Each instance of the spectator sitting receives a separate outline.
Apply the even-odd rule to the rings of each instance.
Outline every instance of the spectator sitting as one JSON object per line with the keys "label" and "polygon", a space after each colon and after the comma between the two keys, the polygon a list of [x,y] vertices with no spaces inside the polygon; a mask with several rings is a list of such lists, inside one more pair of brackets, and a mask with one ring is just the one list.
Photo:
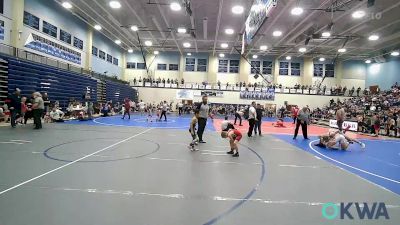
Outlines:
{"label": "spectator sitting", "polygon": [[50,117],[53,123],[54,122],[64,122],[64,112],[63,112],[57,108],[55,106],[50,113]]}
{"label": "spectator sitting", "polygon": [[108,104],[104,104],[104,105],[101,109],[102,116],[104,117],[108,117],[110,112],[110,108]]}

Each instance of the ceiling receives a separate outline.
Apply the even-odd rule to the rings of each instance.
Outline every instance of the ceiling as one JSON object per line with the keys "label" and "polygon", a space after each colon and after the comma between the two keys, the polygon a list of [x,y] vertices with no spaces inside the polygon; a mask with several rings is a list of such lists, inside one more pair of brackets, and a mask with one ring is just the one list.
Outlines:
{"label": "ceiling", "polygon": [[[361,59],[385,54],[400,47],[400,0],[375,0],[374,6],[367,8],[367,0],[278,0],[276,5],[269,14],[267,19],[254,38],[252,42],[246,49],[247,54],[272,55],[281,57],[289,55],[299,57],[305,55],[315,57],[322,57],[333,58],[337,56],[344,59],[356,58]],[[153,44],[151,47],[143,46],[146,51],[151,52],[155,50],[164,51],[178,51],[182,54],[189,52],[238,53],[235,49],[241,49],[241,35],[244,31],[244,24],[252,4],[254,0],[191,0],[192,19],[183,8],[179,11],[171,11],[169,4],[175,1],[181,2],[184,0],[119,0],[122,6],[120,9],[112,9],[109,5],[109,0],[70,0],[73,6],[71,10],[92,25],[99,24],[104,28],[100,31],[112,40],[121,39],[123,48],[128,49],[140,50],[140,46],[147,40],[151,40]],[[326,30],[331,21],[333,24],[330,38],[321,39],[314,35]],[[244,13],[240,15],[233,14],[230,9],[237,4],[244,7]],[[352,19],[352,13],[357,10],[362,10],[366,11],[366,16],[360,19]],[[304,13],[297,16],[291,14],[291,10],[297,6],[304,8]],[[185,27],[195,35],[176,33],[177,27]],[[375,41],[369,41],[368,36],[376,33],[380,38]],[[282,37],[273,37],[272,32],[276,30],[282,31]],[[235,32],[231,35],[225,34],[225,28],[232,28]],[[129,29],[133,25],[138,25],[140,30],[136,32]],[[337,50],[344,46],[348,51],[339,54]],[[337,11],[331,12],[333,2],[338,5]],[[306,47],[307,51],[303,54],[297,50],[301,47]],[[267,45],[268,49],[264,51],[259,50],[260,45]],[[184,42],[189,42],[192,46],[188,48],[182,47]],[[221,48],[221,43],[228,43],[229,47],[225,49]],[[306,38],[310,38],[309,43],[305,45]]]}

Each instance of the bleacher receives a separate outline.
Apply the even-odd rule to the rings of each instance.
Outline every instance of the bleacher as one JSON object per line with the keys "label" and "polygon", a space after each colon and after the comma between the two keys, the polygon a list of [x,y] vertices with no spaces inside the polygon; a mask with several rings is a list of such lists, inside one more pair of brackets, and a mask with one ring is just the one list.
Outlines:
{"label": "bleacher", "polygon": [[121,84],[113,81],[106,80],[105,82],[106,90],[106,100],[108,101],[119,102],[123,102],[124,98],[128,97],[129,98],[134,101],[137,102],[137,97],[136,90],[135,90],[128,85]]}
{"label": "bleacher", "polygon": [[114,102],[122,102],[125,97],[136,99],[136,91],[128,85],[112,81],[98,79],[90,76],[38,63],[5,55],[0,55],[0,61],[8,62],[8,72],[7,76],[8,84],[8,94],[11,94],[17,87],[21,89],[21,94],[24,96],[30,97],[33,92],[37,91],[42,93],[47,92],[51,102],[59,101],[61,107],[65,108],[71,99],[82,101],[86,94],[90,94],[90,101],[95,102],[102,102],[111,100]]}

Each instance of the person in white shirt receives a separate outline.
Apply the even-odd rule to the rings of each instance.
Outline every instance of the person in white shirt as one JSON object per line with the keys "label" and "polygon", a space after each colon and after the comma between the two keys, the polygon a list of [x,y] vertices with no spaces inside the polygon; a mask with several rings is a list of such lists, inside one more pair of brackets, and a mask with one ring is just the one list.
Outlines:
{"label": "person in white shirt", "polygon": [[255,110],[256,103],[253,101],[249,109],[249,116],[248,118],[249,124],[248,137],[251,137],[252,136],[253,128],[254,130],[255,121],[257,120],[256,115],[256,108]]}
{"label": "person in white shirt", "polygon": [[50,113],[50,117],[52,120],[52,122],[64,122],[63,118],[64,116],[64,112],[63,112],[57,108],[55,106],[52,111]]}
{"label": "person in white shirt", "polygon": [[162,111],[159,119],[161,122],[162,116],[163,118],[163,115],[165,120],[163,121],[167,121],[166,113],[168,109],[168,105],[166,101],[165,100],[161,106],[161,111]]}
{"label": "person in white shirt", "polygon": [[177,104],[178,110],[178,114],[181,115],[182,115],[183,111],[183,103],[182,102],[178,102]]}
{"label": "person in white shirt", "polygon": [[145,104],[141,99],[139,103],[138,102],[139,108],[139,110],[141,114],[142,116],[145,110]]}
{"label": "person in white shirt", "polygon": [[225,116],[225,120],[223,122],[222,120],[221,126],[221,130],[224,131],[229,131],[231,129],[235,129],[235,128],[232,123],[228,120],[228,116]]}

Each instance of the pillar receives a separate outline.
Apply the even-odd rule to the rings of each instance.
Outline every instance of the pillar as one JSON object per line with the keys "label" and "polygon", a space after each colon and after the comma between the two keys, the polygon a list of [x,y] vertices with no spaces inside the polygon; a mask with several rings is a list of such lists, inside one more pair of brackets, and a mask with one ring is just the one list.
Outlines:
{"label": "pillar", "polygon": [[209,65],[207,77],[207,81],[210,83],[217,83],[218,64],[218,57],[216,55],[212,55],[212,53],[210,53],[209,58]]}
{"label": "pillar", "polygon": [[11,3],[12,14],[13,20],[12,19],[11,34],[11,46],[13,46],[17,48],[22,48],[24,45],[23,41],[21,37],[22,32],[23,28],[24,8],[24,0],[13,0],[8,2]]}
{"label": "pillar", "polygon": [[250,65],[245,59],[241,57],[240,59],[239,68],[239,82],[246,82],[247,85],[249,82],[249,78],[251,66]]}
{"label": "pillar", "polygon": [[93,31],[92,27],[89,26],[87,32],[87,37],[85,53],[86,53],[85,60],[85,65],[82,65],[82,67],[86,70],[91,70],[92,66],[92,57],[91,59],[92,54],[93,38]]}
{"label": "pillar", "polygon": [[313,84],[312,80],[313,76],[313,58],[311,57],[304,57],[304,62],[302,78],[301,80],[302,80],[301,84],[304,85],[311,85]]}

